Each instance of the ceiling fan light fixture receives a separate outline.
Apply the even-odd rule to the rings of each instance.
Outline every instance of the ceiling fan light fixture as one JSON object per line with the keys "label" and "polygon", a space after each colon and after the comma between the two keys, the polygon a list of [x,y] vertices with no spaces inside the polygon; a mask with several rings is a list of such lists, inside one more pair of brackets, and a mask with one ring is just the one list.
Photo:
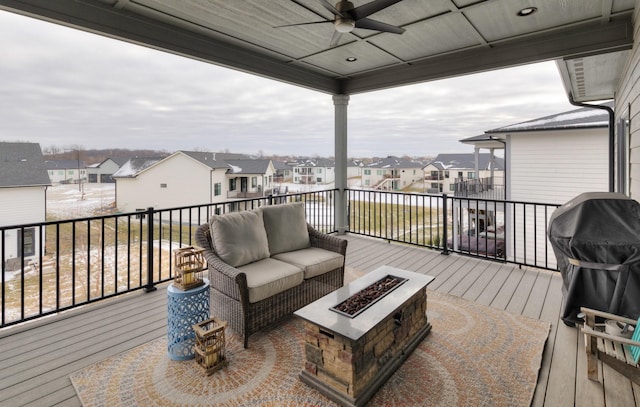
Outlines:
{"label": "ceiling fan light fixture", "polygon": [[533,14],[537,11],[537,8],[535,7],[526,7],[516,12],[517,16],[524,17],[529,16]]}
{"label": "ceiling fan light fixture", "polygon": [[347,57],[346,60],[348,62],[353,62],[357,61],[357,58],[355,57]]}
{"label": "ceiling fan light fixture", "polygon": [[349,19],[337,18],[334,24],[335,28],[338,32],[345,33],[351,32],[355,27],[355,22],[351,19]]}

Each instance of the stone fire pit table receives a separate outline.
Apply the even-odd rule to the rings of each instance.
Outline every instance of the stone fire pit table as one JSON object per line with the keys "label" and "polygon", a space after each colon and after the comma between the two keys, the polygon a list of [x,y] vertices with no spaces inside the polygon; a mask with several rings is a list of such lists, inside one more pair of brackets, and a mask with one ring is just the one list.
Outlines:
{"label": "stone fire pit table", "polygon": [[[363,406],[386,381],[430,332],[431,327],[426,314],[426,286],[433,281],[434,277],[387,266],[383,266],[346,285],[293,313],[304,320],[306,362],[299,376],[302,381],[343,406]],[[384,296],[354,317],[338,312],[332,308],[387,276],[396,277],[403,281]]]}

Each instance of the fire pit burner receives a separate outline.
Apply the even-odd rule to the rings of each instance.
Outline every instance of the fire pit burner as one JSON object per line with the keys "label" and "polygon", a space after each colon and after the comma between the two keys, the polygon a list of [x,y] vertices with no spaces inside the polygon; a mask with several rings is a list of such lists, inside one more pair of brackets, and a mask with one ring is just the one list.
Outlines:
{"label": "fire pit burner", "polygon": [[333,311],[350,318],[354,318],[407,281],[407,279],[390,275],[389,274],[359,291],[337,305],[330,308]]}

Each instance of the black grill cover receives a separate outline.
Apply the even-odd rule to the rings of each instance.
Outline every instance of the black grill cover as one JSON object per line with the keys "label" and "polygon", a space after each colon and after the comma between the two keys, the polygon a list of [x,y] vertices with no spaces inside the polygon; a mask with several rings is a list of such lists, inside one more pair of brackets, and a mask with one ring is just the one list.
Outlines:
{"label": "black grill cover", "polygon": [[577,317],[580,307],[584,306],[602,311],[637,319],[640,313],[640,204],[622,194],[593,192],[582,194],[555,210],[550,219],[549,236],[563,280],[564,309],[561,316],[566,325],[571,325],[580,322]]}

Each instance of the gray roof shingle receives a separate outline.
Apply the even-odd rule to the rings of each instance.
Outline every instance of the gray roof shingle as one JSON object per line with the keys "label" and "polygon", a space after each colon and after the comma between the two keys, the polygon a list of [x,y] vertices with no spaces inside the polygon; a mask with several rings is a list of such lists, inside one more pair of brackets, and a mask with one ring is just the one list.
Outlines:
{"label": "gray roof shingle", "polygon": [[267,159],[230,159],[226,161],[231,168],[226,172],[232,174],[265,174],[269,166],[271,160]]}
{"label": "gray roof shingle", "polygon": [[[496,133],[517,132],[530,131],[557,130],[581,128],[596,128],[607,127],[609,118],[608,112],[602,109],[585,107],[536,119],[514,124],[491,130],[486,131],[486,133]],[[613,102],[608,102],[601,105],[602,106],[613,107]]]}
{"label": "gray roof shingle", "polygon": [[[458,154],[440,154],[433,160],[429,163],[441,170],[454,169],[475,169],[475,155],[472,153],[460,153]],[[490,169],[491,157],[491,153],[479,153],[478,157],[479,161],[478,166],[478,170],[486,170]],[[494,169],[499,170],[504,170],[504,159],[501,157],[494,157]]]}
{"label": "gray roof shingle", "polygon": [[39,143],[7,142],[0,142],[0,187],[42,186],[47,186],[51,184]]}

